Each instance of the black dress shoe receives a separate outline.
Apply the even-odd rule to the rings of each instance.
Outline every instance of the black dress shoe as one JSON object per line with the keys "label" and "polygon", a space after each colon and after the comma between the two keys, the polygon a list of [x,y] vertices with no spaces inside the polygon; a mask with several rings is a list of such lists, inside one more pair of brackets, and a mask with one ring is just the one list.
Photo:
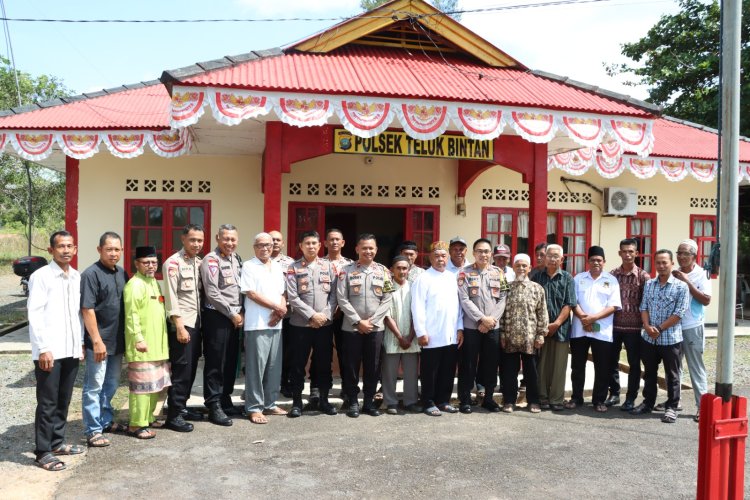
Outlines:
{"label": "black dress shoe", "polygon": [[630,411],[629,413],[632,415],[637,415],[648,414],[652,412],[653,408],[648,406],[647,407],[645,403],[641,403]]}
{"label": "black dress shoe", "polygon": [[471,414],[472,412],[471,405],[469,404],[467,404],[463,403],[465,404],[460,404],[459,409],[460,412],[464,414]]}
{"label": "black dress shoe", "polygon": [[362,407],[362,412],[370,416],[375,417],[379,416],[382,414],[381,413],[378,408],[377,408],[373,406]]}
{"label": "black dress shoe", "polygon": [[493,400],[487,400],[482,404],[482,408],[494,413],[499,412],[501,411],[501,407]]}
{"label": "black dress shoe", "polygon": [[621,405],[620,410],[623,411],[630,411],[634,409],[635,407],[634,402],[629,400],[627,400]]}
{"label": "black dress shoe", "polygon": [[297,418],[302,416],[302,410],[301,408],[297,406],[293,406],[287,415],[290,418]]}
{"label": "black dress shoe", "polygon": [[608,407],[621,404],[620,403],[620,399],[619,395],[611,395],[605,400],[604,405]]}
{"label": "black dress shoe", "polygon": [[346,412],[347,417],[354,418],[355,418],[359,417],[360,413],[359,405],[358,402],[352,402],[349,406]]}
{"label": "black dress shoe", "polygon": [[[655,411],[660,412],[664,412],[666,409],[666,400],[665,402],[657,404],[654,408]],[[678,412],[682,412],[683,408],[679,402],[678,403],[676,408],[673,408]]]}
{"label": "black dress shoe", "polygon": [[236,406],[232,406],[230,407],[223,407],[222,410],[227,416],[244,416],[244,407]]}
{"label": "black dress shoe", "polygon": [[338,413],[336,409],[331,403],[326,400],[327,401],[321,401],[319,405],[319,410],[323,413],[327,415],[332,415],[330,416],[337,415],[337,412]]}
{"label": "black dress shoe", "polygon": [[218,403],[216,403],[209,407],[209,421],[215,425],[226,426],[232,426],[233,423],[231,419],[227,416]]}
{"label": "black dress shoe", "polygon": [[187,421],[204,421],[204,414],[201,412],[190,408],[186,408],[181,414],[182,418]]}
{"label": "black dress shoe", "polygon": [[164,425],[165,428],[178,432],[191,432],[194,428],[193,424],[186,422],[181,415],[179,415],[173,419],[166,421]]}

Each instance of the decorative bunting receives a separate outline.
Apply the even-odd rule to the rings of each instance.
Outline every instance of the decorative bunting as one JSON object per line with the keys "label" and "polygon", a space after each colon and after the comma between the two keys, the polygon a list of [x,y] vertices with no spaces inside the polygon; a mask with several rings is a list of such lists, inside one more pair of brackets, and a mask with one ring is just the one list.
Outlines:
{"label": "decorative bunting", "polygon": [[96,133],[63,133],[58,135],[57,142],[60,146],[63,152],[68,156],[78,159],[86,159],[98,153],[98,147],[101,140],[100,135]]}
{"label": "decorative bunting", "polygon": [[210,103],[214,118],[221,123],[228,125],[236,125],[240,123],[244,120],[268,114],[271,110],[272,106],[270,101],[267,97],[254,92],[239,90],[232,90],[228,91],[216,90],[210,98]]}
{"label": "decorative bunting", "polygon": [[45,159],[52,154],[52,147],[54,140],[54,133],[38,133],[34,134],[28,133],[13,133],[10,138],[13,145],[18,155],[30,161],[41,160]]}
{"label": "decorative bunting", "polygon": [[496,138],[502,133],[504,127],[503,112],[501,108],[472,108],[459,106],[451,116],[454,124],[462,131],[464,135],[473,139],[482,140],[488,140]]}
{"label": "decorative bunting", "polygon": [[662,174],[670,181],[675,182],[684,179],[688,172],[686,162],[682,160],[659,160]]}
{"label": "decorative bunting", "polygon": [[275,107],[276,113],[283,122],[292,125],[300,127],[313,126],[320,126],[326,123],[328,119],[334,113],[329,99],[296,97],[289,98],[281,97]]}
{"label": "decorative bunting", "polygon": [[148,138],[154,153],[160,156],[170,158],[180,156],[189,151],[189,135],[185,129],[181,130],[172,130],[162,133],[155,133]]}
{"label": "decorative bunting", "polygon": [[342,100],[335,103],[335,111],[339,119],[346,129],[355,135],[364,138],[369,138],[374,137],[387,129],[393,119],[393,111],[390,103],[384,101],[374,100],[363,100]]}
{"label": "decorative bunting", "polygon": [[0,133],[0,152],[4,151],[6,145],[8,140],[8,134],[4,133]]}
{"label": "decorative bunting", "polygon": [[610,179],[618,177],[624,170],[625,165],[622,157],[620,157],[616,160],[611,162],[607,160],[599,154],[596,158],[596,164],[597,172],[604,178]]}
{"label": "decorative bunting", "polygon": [[186,88],[182,90],[175,89],[172,94],[171,107],[171,121],[175,126],[184,127],[191,125],[197,122],[204,113],[204,104],[205,92],[198,90]]}
{"label": "decorative bunting", "polygon": [[714,179],[715,175],[715,169],[717,168],[717,164],[714,162],[702,162],[694,161],[689,164],[691,175],[699,181],[704,182],[710,182]]}
{"label": "decorative bunting", "polygon": [[540,143],[547,143],[553,139],[555,132],[555,116],[551,113],[532,112],[522,111],[513,111],[511,114],[511,120],[510,124],[516,132],[529,142]]}
{"label": "decorative bunting", "polygon": [[405,132],[413,138],[424,140],[428,140],[433,139],[443,134],[447,128],[449,123],[448,116],[448,107],[444,105],[438,105],[428,102],[426,103],[403,103],[396,109],[396,113],[400,121]]}
{"label": "decorative bunting", "polygon": [[640,158],[629,158],[628,162],[630,170],[638,179],[647,179],[653,177],[656,173],[658,169],[656,164],[656,160]]}
{"label": "decorative bunting", "polygon": [[562,129],[567,131],[569,137],[579,144],[585,147],[597,147],[601,141],[604,132],[601,119],[592,117],[562,116]]}
{"label": "decorative bunting", "polygon": [[146,141],[146,136],[142,133],[118,133],[116,134],[106,134],[104,141],[112,155],[121,158],[133,158],[143,154],[143,147]]}
{"label": "decorative bunting", "polygon": [[641,156],[645,156],[649,153],[653,146],[653,141],[652,122],[631,120],[611,119],[609,123],[613,136],[620,144],[624,149],[635,153]]}

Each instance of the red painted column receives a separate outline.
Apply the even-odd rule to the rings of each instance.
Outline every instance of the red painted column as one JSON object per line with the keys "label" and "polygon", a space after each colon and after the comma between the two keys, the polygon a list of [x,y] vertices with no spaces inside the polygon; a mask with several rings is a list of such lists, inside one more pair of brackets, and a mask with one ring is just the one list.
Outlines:
{"label": "red painted column", "polygon": [[282,132],[283,126],[282,122],[266,122],[266,142],[262,164],[262,190],[264,194],[264,222],[263,226],[265,231],[281,230],[281,187],[282,165]]}
{"label": "red painted column", "polygon": [[530,159],[533,163],[533,173],[528,181],[529,187],[529,208],[530,216],[529,239],[529,251],[533,252],[534,247],[539,243],[546,241],[547,233],[547,201],[548,181],[547,158],[547,144],[533,144],[533,153]]}
{"label": "red painted column", "polygon": [[[65,229],[71,233],[78,245],[78,214],[79,192],[79,160],[66,156],[65,173]],[[72,258],[72,266],[77,269],[77,255]]]}

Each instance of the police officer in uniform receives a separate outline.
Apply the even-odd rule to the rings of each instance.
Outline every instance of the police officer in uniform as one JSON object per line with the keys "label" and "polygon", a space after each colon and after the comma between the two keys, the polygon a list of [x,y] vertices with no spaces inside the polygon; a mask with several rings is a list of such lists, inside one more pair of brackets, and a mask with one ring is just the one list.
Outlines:
{"label": "police officer in uniform", "polygon": [[162,268],[164,279],[164,293],[169,324],[168,336],[172,384],[168,391],[168,409],[165,427],[180,432],[191,432],[194,426],[185,420],[203,420],[202,414],[186,407],[195,378],[202,342],[200,319],[200,292],[201,288],[200,271],[201,258],[197,255],[203,249],[204,233],[202,226],[191,224],[184,227],[181,237],[183,248],[165,261]]}
{"label": "police officer in uniform", "polygon": [[288,302],[293,310],[290,320],[290,330],[289,334],[291,363],[290,380],[293,402],[289,417],[294,418],[302,415],[302,390],[304,386],[305,369],[312,348],[313,358],[311,370],[315,370],[313,376],[319,390],[319,409],[329,415],[335,415],[338,411],[328,402],[328,395],[333,382],[331,368],[333,343],[332,316],[336,308],[336,273],[331,263],[318,258],[318,252],[320,248],[320,235],[315,231],[302,233],[299,245],[304,257],[294,262],[287,270],[287,286]]}
{"label": "police officer in uniform", "polygon": [[[500,352],[500,320],[504,311],[508,286],[502,270],[491,264],[492,246],[489,240],[481,238],[474,242],[473,249],[475,263],[464,267],[458,272],[458,290],[459,300],[463,310],[464,338],[459,354],[458,382],[459,410],[463,413],[471,413],[471,393],[476,377],[484,383],[485,395],[482,406],[492,412],[499,412],[501,407],[492,399],[498,372]],[[477,376],[478,362],[482,372]]]}
{"label": "police officer in uniform", "polygon": [[358,418],[360,411],[357,397],[359,392],[359,370],[363,368],[363,391],[364,395],[362,411],[372,416],[379,416],[381,412],[374,406],[374,398],[379,378],[379,364],[384,332],[384,318],[390,309],[392,285],[389,271],[383,266],[373,261],[377,251],[375,235],[370,234],[359,235],[356,248],[359,259],[342,270],[338,276],[337,293],[338,304],[344,315],[343,328],[344,365],[343,370],[344,385],[348,401],[347,417]]}
{"label": "police officer in uniform", "polygon": [[216,238],[217,247],[202,260],[200,268],[200,274],[204,292],[204,310],[202,315],[204,348],[204,402],[209,411],[209,420],[216,425],[231,426],[233,421],[226,414],[238,415],[242,412],[234,407],[231,398],[234,388],[239,349],[239,329],[243,323],[242,302],[239,281],[241,269],[241,260],[235,252],[238,242],[238,232],[235,226],[223,223],[219,228]]}
{"label": "police officer in uniform", "polygon": [[[323,260],[330,263],[335,273],[337,277],[344,268],[353,262],[350,258],[343,256],[342,252],[345,242],[342,231],[336,228],[329,228],[326,233],[325,245],[327,253]],[[333,317],[332,326],[338,364],[342,382],[341,398],[344,400],[344,406],[347,407],[346,396],[346,392],[343,383],[343,369],[344,365],[342,332],[343,314],[338,306]],[[314,377],[314,373],[311,373],[311,396],[310,407],[314,406],[315,397],[317,382]],[[313,372],[311,365],[311,372]]]}
{"label": "police officer in uniform", "polygon": [[[290,382],[290,375],[291,359],[289,347],[290,343],[289,338],[291,310],[290,307],[282,321],[282,358],[281,381],[280,392],[286,397],[291,397]],[[272,230],[267,233],[271,235],[273,246],[271,256],[271,260],[280,264],[282,272],[286,274],[288,268],[295,260],[282,252],[285,245],[283,235],[278,230]]]}

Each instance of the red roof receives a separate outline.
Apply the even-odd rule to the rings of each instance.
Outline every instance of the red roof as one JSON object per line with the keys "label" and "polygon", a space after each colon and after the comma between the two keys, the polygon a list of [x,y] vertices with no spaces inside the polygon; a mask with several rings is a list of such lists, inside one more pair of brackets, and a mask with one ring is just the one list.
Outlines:
{"label": "red roof", "polygon": [[126,90],[106,91],[99,95],[62,104],[0,117],[0,129],[90,130],[107,129],[170,129],[170,96],[165,87],[158,81],[147,86]]}
{"label": "red roof", "polygon": [[496,68],[468,61],[460,57],[410,52],[404,50],[358,46],[346,46],[326,54],[308,53],[290,53],[250,61],[184,77],[173,75],[176,84],[228,87],[275,91],[308,92],[331,94],[346,94],[474,102],[619,115],[649,117],[654,114],[635,106],[581,87],[521,69]]}
{"label": "red roof", "polygon": [[[655,140],[653,150],[650,156],[683,158],[692,159],[716,160],[718,152],[718,136],[716,132],[693,125],[664,118],[654,120],[653,131]],[[740,143],[739,162],[750,163],[750,142],[743,140]]]}

